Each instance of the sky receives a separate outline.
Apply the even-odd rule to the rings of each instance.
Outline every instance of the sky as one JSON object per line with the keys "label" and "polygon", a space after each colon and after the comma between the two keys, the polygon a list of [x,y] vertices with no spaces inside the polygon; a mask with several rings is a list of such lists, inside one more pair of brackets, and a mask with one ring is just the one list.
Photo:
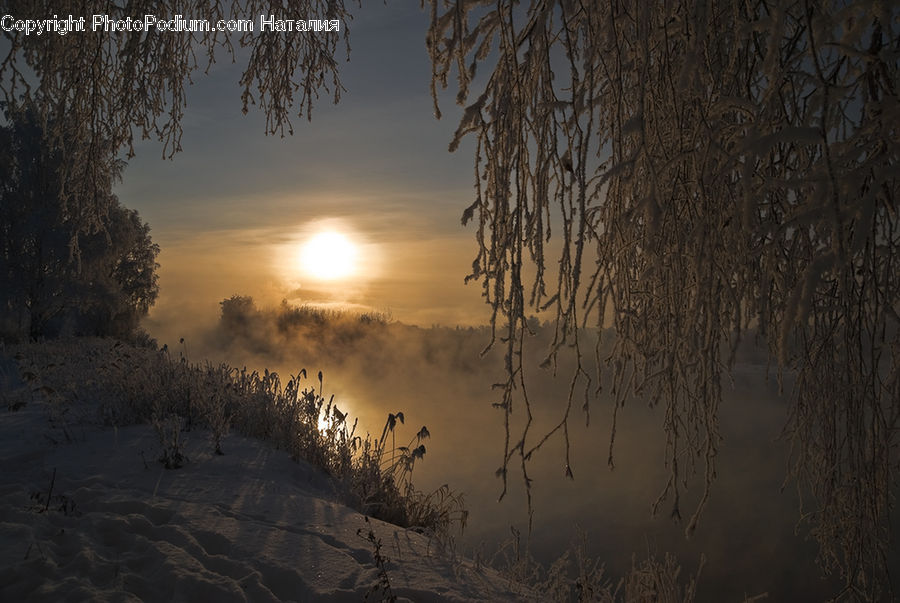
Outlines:
{"label": "sky", "polygon": [[[233,295],[251,295],[263,309],[283,300],[377,311],[410,325],[480,325],[490,317],[478,283],[463,284],[476,251],[474,226],[462,227],[460,217],[473,198],[473,142],[467,139],[453,155],[447,151],[460,114],[451,90],[440,98],[444,119],[436,120],[429,88],[431,67],[424,43],[429,18],[414,1],[353,7],[350,60],[340,68],[345,91],[338,106],[323,94],[310,121],[294,116],[294,136],[265,136],[265,116],[255,110],[243,116],[239,85],[244,63],[219,62],[205,75],[197,72],[188,91],[181,153],[165,161],[160,142],[142,141],[115,191],[124,205],[138,210],[160,247],[160,296],[145,324],[151,335],[193,361],[206,358],[290,375],[302,368],[326,374],[323,390],[376,435],[388,413],[405,412],[412,430],[425,423],[435,435],[416,483],[427,490],[447,482],[466,495],[473,513],[468,544],[507,538],[509,524],[526,525],[524,482],[517,477],[501,507],[497,503],[499,485],[494,476],[505,435],[494,384],[504,377],[499,351],[479,357],[489,335],[480,330],[418,329],[396,324],[368,331],[280,332],[274,311],[250,322],[252,333],[202,328],[218,321],[219,302]],[[747,584],[770,590],[777,601],[810,593],[809,576],[816,576],[808,533],[794,534],[798,506],[793,489],[782,490],[784,449],[775,440],[784,424],[787,401],[778,394],[763,351],[741,364],[735,378],[723,386],[721,473],[701,531],[688,543],[667,516],[648,521],[649,507],[665,480],[665,410],[631,399],[617,426],[617,472],[608,471],[606,462],[613,406],[607,389],[596,399],[590,428],[580,415],[572,421],[572,465],[578,480],[565,479],[563,442],[558,435],[534,459],[535,547],[554,559],[569,543],[575,523],[591,535],[594,552],[616,570],[627,570],[631,553],[657,546],[696,561],[702,551],[710,554],[704,580],[714,588],[742,589]],[[564,359],[558,378],[536,370],[553,332],[538,332],[527,374],[537,420],[533,435],[551,430],[564,411],[576,360]],[[310,267],[303,262],[305,244],[329,230],[346,238],[348,251],[332,241]],[[347,251],[350,273],[327,281],[314,274]],[[325,276],[338,276],[336,267],[327,267]]]}
{"label": "sky", "polygon": [[[162,159],[162,144],[143,140],[115,191],[124,205],[138,210],[160,247],[160,296],[146,323],[152,334],[165,332],[191,317],[191,323],[216,320],[219,301],[236,294],[253,296],[262,306],[281,302],[328,304],[387,313],[396,320],[423,326],[484,324],[488,315],[477,283],[463,284],[476,252],[474,228],[461,226],[460,216],[473,197],[473,145],[469,141],[452,154],[447,150],[460,114],[450,91],[442,97],[443,120],[436,119],[430,93],[430,63],[424,43],[429,16],[415,5],[368,3],[353,9],[350,61],[342,63],[340,74],[346,91],[336,106],[326,94],[314,108],[312,121],[294,116],[294,136],[266,136],[262,112],[252,110],[243,116],[238,83],[244,64],[221,59],[206,76],[197,73],[187,95],[182,151],[171,160]],[[315,278],[299,261],[304,243],[321,231],[339,232],[354,246],[355,268],[350,276],[329,281]]]}

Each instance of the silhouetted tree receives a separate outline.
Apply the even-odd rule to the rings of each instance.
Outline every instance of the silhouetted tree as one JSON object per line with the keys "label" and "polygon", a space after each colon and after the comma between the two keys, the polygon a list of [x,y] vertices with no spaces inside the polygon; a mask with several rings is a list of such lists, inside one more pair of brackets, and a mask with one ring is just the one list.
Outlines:
{"label": "silhouetted tree", "polygon": [[[57,335],[61,333],[126,336],[132,333],[155,300],[158,292],[156,258],[160,248],[151,241],[148,224],[142,223],[137,212],[123,207],[110,190],[113,175],[107,179],[108,189],[96,192],[103,195],[102,205],[106,208],[106,227],[103,231],[85,229],[76,216],[66,211],[58,175],[64,154],[50,147],[33,112],[7,112],[8,127],[0,128],[0,290],[0,304],[5,318],[4,331],[34,338]],[[83,231],[79,253],[74,256],[72,248],[73,234],[79,230]]]}
{"label": "silhouetted tree", "polygon": [[226,332],[231,332],[245,335],[251,322],[257,319],[259,312],[252,297],[250,296],[233,295],[230,297],[220,302],[221,309],[220,318],[221,325]]}
{"label": "silhouetted tree", "polygon": [[[431,0],[430,48],[435,93],[455,71],[459,103],[466,105],[451,151],[466,134],[475,138],[476,198],[461,220],[476,220],[479,249],[470,278],[481,279],[496,329],[504,330],[508,379],[501,403],[507,418],[507,443],[501,476],[516,457],[528,484],[526,461],[554,433],[564,436],[568,466],[568,426],[574,399],[562,405],[560,421],[550,434],[534,433],[521,359],[530,307],[555,314],[558,333],[547,364],[566,343],[578,348],[577,383],[584,387],[583,409],[587,415],[594,390],[579,349],[578,327],[613,325],[610,467],[617,411],[632,393],[664,406],[669,478],[656,505],[668,498],[678,518],[682,485],[698,465],[707,484],[686,531],[693,531],[716,474],[722,377],[731,368],[741,333],[756,327],[782,370],[791,370],[796,379],[786,433],[793,445],[793,475],[809,496],[804,512],[819,543],[825,570],[841,572],[849,596],[884,597],[891,532],[889,519],[900,460],[900,172],[900,18],[892,4],[841,0],[708,0],[582,2],[570,0]],[[515,388],[523,393],[524,431],[510,434]]]}

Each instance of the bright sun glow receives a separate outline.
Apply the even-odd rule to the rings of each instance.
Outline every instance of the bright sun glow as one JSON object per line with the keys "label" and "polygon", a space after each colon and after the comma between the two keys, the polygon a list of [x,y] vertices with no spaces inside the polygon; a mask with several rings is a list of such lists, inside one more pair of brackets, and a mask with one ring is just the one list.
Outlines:
{"label": "bright sun glow", "polygon": [[357,248],[345,235],[330,231],[315,235],[302,247],[301,260],[304,271],[317,278],[325,280],[333,280],[350,276],[356,269]]}

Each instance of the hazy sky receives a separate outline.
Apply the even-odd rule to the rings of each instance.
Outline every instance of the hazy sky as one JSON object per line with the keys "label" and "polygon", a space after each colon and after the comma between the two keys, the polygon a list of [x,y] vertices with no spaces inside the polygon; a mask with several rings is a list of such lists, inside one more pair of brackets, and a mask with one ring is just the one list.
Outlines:
{"label": "hazy sky", "polygon": [[[219,301],[233,294],[251,295],[265,306],[282,300],[353,304],[391,313],[394,318],[419,325],[483,323],[487,315],[478,284],[462,285],[475,253],[474,230],[460,226],[461,211],[471,202],[473,178],[472,143],[465,144],[453,155],[446,150],[459,116],[451,91],[442,98],[443,120],[435,119],[429,90],[430,64],[424,42],[429,16],[412,3],[372,3],[356,9],[351,25],[351,61],[342,63],[341,76],[346,90],[337,106],[324,96],[314,110],[312,123],[295,117],[293,137],[264,136],[264,118],[258,110],[242,116],[238,82],[244,64],[221,60],[207,76],[197,75],[188,93],[181,152],[171,161],[161,160],[162,146],[153,140],[140,144],[116,191],[124,205],[137,209],[152,228],[153,240],[161,245],[160,296],[148,323],[151,331],[199,315],[203,321],[216,319]],[[358,271],[352,278],[323,283],[307,275],[297,260],[304,241],[322,229],[341,231],[357,245]]]}

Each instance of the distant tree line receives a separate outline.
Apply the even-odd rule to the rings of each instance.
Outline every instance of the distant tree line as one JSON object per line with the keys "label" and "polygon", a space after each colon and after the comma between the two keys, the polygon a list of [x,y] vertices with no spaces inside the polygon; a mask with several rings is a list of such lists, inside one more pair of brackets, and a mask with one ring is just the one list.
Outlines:
{"label": "distant tree line", "polygon": [[106,186],[94,193],[98,198],[90,205],[105,207],[105,228],[85,228],[78,199],[67,199],[62,190],[60,172],[64,168],[61,151],[49,143],[42,126],[31,110],[12,111],[7,106],[5,113],[7,125],[0,129],[0,335],[5,339],[41,338],[65,335],[86,335],[128,337],[137,329],[140,318],[146,315],[158,295],[156,264],[159,247],[151,241],[149,225],[141,221],[138,212],[122,206],[110,188],[122,169],[122,162],[115,163],[115,172],[102,179]]}

